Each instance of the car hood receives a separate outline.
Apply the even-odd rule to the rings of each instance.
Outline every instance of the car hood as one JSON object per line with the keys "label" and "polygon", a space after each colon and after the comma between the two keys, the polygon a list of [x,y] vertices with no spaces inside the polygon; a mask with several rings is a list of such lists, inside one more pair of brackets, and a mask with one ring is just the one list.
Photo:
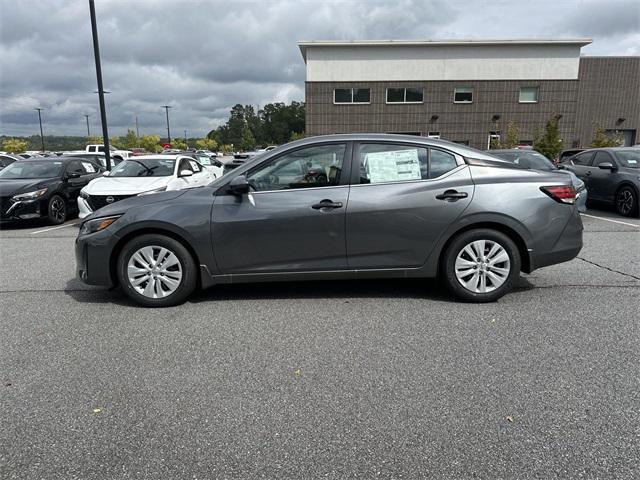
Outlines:
{"label": "car hood", "polygon": [[188,190],[177,190],[173,191],[161,192],[158,193],[127,198],[106,206],[97,210],[88,216],[83,219],[85,220],[89,220],[93,218],[123,214],[128,210],[133,208],[166,201],[171,201],[190,191]]}
{"label": "car hood", "polygon": [[163,177],[100,177],[93,180],[82,190],[89,195],[133,195],[153,190],[167,185],[173,177],[169,176]]}
{"label": "car hood", "polygon": [[50,179],[0,179],[0,195],[2,197],[15,195],[45,188],[53,182],[57,180],[55,177]]}

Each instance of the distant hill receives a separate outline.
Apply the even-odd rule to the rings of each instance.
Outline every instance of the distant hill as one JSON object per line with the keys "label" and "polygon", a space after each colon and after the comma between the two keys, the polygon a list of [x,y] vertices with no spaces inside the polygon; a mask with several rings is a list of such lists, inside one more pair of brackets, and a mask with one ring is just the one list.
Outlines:
{"label": "distant hill", "polygon": [[[49,151],[74,150],[84,149],[87,142],[87,137],[83,136],[44,136],[45,149]],[[6,138],[19,138],[27,141],[29,145],[28,150],[34,150],[39,151],[41,148],[41,140],[39,135],[33,135],[28,137],[10,136],[2,135],[0,138],[0,146]]]}

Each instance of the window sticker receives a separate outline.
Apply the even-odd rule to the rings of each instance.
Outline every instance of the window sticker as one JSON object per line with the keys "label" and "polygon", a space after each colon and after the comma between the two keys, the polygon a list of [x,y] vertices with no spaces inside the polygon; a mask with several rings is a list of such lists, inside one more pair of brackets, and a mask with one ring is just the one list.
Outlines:
{"label": "window sticker", "polygon": [[96,169],[93,164],[92,164],[89,162],[81,162],[84,168],[87,173],[96,173],[97,170]]}
{"label": "window sticker", "polygon": [[416,149],[410,149],[406,150],[401,150],[367,153],[364,161],[370,182],[374,183],[413,180],[420,180],[421,176],[420,165],[418,157],[418,153]]}

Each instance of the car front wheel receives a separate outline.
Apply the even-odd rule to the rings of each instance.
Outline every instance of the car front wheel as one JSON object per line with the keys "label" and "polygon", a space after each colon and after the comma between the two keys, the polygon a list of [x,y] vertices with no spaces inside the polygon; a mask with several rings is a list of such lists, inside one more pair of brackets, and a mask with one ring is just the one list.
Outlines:
{"label": "car front wheel", "polygon": [[635,190],[629,186],[625,186],[620,189],[617,193],[616,198],[616,210],[620,215],[628,217],[637,216],[639,207],[638,203],[638,199]]}
{"label": "car front wheel", "polygon": [[487,229],[477,229],[465,232],[455,237],[445,252],[442,261],[442,273],[448,288],[457,298],[471,302],[490,302],[498,299],[511,290],[518,280],[521,261],[518,248],[508,236],[498,231]]}
{"label": "car front wheel", "polygon": [[47,215],[49,222],[56,225],[61,224],[65,222],[67,218],[67,205],[65,199],[58,195],[53,195],[48,204],[48,210]]}
{"label": "car front wheel", "polygon": [[172,306],[182,303],[195,289],[197,281],[197,271],[195,262],[188,250],[177,240],[163,235],[149,234],[136,237],[127,243],[120,254],[118,259],[117,270],[119,282],[127,296],[143,306],[152,307],[165,307]]}

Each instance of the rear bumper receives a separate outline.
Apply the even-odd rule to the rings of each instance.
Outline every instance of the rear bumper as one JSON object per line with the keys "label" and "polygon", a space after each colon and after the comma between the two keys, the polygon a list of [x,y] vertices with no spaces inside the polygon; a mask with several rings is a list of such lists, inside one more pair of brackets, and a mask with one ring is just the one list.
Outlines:
{"label": "rear bumper", "polygon": [[583,247],[583,226],[579,212],[577,206],[573,211],[564,229],[551,250],[543,252],[532,252],[530,257],[531,271],[539,268],[564,262],[571,260],[577,256]]}

